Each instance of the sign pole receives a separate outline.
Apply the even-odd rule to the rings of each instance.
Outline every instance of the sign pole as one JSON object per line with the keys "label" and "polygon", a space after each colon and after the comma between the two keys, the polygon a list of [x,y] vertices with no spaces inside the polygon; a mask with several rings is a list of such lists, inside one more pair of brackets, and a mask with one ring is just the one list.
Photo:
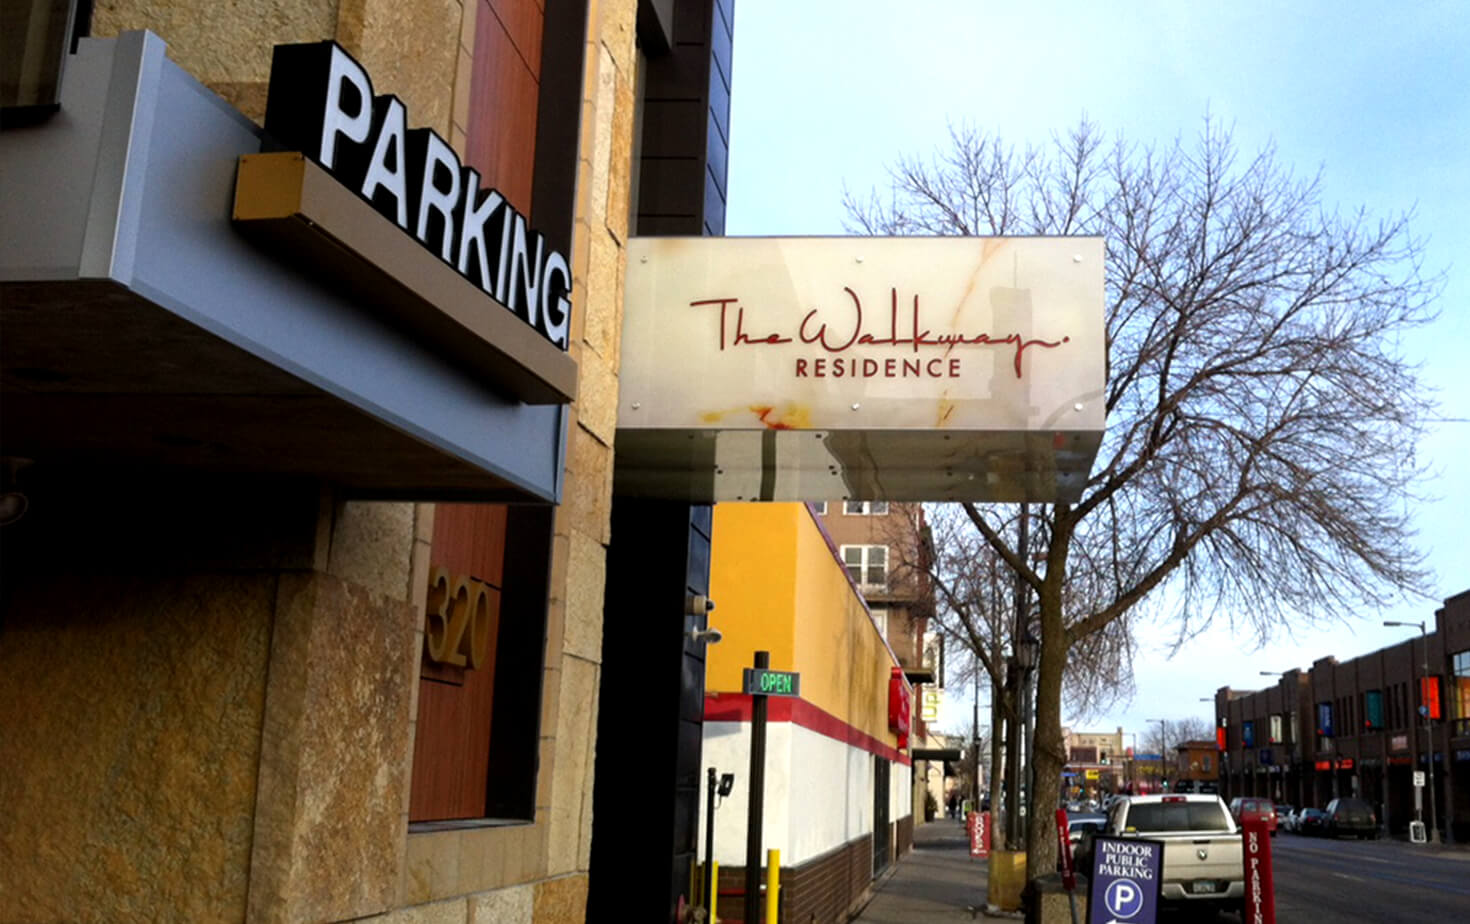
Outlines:
{"label": "sign pole", "polygon": [[1065,809],[1059,808],[1055,814],[1056,825],[1061,863],[1061,876],[1063,888],[1067,893],[1072,924],[1077,924],[1077,910],[1075,897],[1076,879],[1070,844],[1068,815]]}
{"label": "sign pole", "polygon": [[[766,758],[766,729],[768,713],[768,697],[761,693],[752,693],[752,727],[749,795],[745,873],[744,903],[746,924],[761,924],[760,883],[763,809],[764,769]],[[768,651],[756,651],[754,657],[754,669],[759,672],[770,668],[770,656]]]}
{"label": "sign pole", "polygon": [[713,851],[715,806],[718,784],[718,776],[716,768],[709,766],[707,774],[707,788],[705,863],[705,875],[704,906],[710,910],[710,919],[713,920],[714,898],[716,887]]}

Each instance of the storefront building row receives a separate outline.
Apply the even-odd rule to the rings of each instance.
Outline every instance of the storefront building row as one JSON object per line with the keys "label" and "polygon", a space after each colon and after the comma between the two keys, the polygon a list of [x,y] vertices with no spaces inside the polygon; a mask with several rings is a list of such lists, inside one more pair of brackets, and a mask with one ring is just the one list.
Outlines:
{"label": "storefront building row", "polygon": [[1470,840],[1470,591],[1446,599],[1427,623],[1423,637],[1413,634],[1402,643],[1343,662],[1331,656],[1317,660],[1308,671],[1288,670],[1276,685],[1252,693],[1223,688],[1215,696],[1222,790],[1228,796],[1257,795],[1299,806],[1324,807],[1333,797],[1360,797],[1375,805],[1381,823],[1392,833],[1405,832],[1414,815],[1414,771],[1424,772],[1423,819],[1430,824],[1430,777],[1437,824],[1442,833],[1459,841]]}

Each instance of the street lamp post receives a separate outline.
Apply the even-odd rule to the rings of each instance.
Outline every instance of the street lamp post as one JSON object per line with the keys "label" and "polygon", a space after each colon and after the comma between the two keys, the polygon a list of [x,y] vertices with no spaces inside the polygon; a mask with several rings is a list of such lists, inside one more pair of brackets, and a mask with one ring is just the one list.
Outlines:
{"label": "street lamp post", "polygon": [[1437,827],[1437,801],[1435,791],[1434,758],[1435,748],[1429,706],[1427,701],[1429,686],[1429,652],[1425,622],[1395,621],[1384,621],[1383,625],[1393,627],[1416,627],[1420,630],[1423,649],[1421,699],[1420,709],[1424,718],[1426,745],[1427,781],[1430,800],[1430,823],[1429,842],[1439,843],[1439,835]]}
{"label": "street lamp post", "polygon": [[1029,820],[1034,812],[1035,778],[1033,755],[1033,739],[1032,716],[1033,702],[1031,677],[1038,660],[1040,641],[1028,630],[1018,644],[1017,653],[1021,676],[1021,726],[1026,786],[1026,796],[1025,800],[1027,819],[1021,830],[1026,850],[1030,851],[1029,832]]}

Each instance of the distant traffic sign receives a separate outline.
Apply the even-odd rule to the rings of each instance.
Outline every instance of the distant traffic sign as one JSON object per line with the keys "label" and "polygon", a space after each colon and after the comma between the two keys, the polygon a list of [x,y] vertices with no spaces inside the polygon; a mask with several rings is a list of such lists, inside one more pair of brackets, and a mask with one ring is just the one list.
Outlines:
{"label": "distant traffic sign", "polygon": [[1159,841],[1130,838],[1119,838],[1099,835],[1093,838],[1093,860],[1089,885],[1087,924],[1155,924],[1159,908],[1164,844]]}

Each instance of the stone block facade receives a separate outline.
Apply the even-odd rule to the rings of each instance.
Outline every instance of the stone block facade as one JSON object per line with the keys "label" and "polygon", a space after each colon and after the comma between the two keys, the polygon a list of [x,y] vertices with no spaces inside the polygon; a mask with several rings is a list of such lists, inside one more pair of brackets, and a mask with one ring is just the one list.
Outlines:
{"label": "stone block facade", "polygon": [[[244,510],[150,512],[154,531],[124,535],[69,568],[64,537],[54,536],[50,570],[6,580],[4,625],[0,629],[0,801],[8,818],[0,830],[0,920],[135,920],[469,922],[573,923],[585,918],[603,599],[610,514],[624,248],[627,236],[636,69],[634,0],[603,0],[587,4],[572,262],[573,341],[569,351],[580,367],[576,399],[569,407],[563,496],[554,518],[540,715],[534,818],[525,823],[410,826],[408,808],[435,504],[364,500],[298,491]],[[512,16],[504,0],[353,0],[202,5],[171,0],[120,0],[95,6],[90,32],[98,38],[146,28],[162,36],[175,63],[257,123],[263,119],[273,45],[334,38],[372,74],[376,90],[402,97],[416,126],[431,127],[464,151],[478,18]],[[221,475],[205,485],[206,508],[254,483]],[[68,512],[74,525],[126,515],[116,500]],[[125,544],[156,549],[156,556],[119,554]],[[178,494],[162,477],[159,492]]]}

